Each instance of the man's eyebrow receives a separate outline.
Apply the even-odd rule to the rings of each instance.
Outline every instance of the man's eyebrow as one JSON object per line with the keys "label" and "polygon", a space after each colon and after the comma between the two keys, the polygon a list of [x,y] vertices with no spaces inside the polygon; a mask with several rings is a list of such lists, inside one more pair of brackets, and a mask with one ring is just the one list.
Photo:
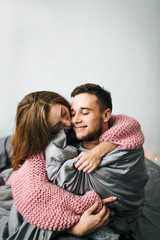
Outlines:
{"label": "man's eyebrow", "polygon": [[85,107],[81,107],[82,110],[93,110],[91,108]]}
{"label": "man's eyebrow", "polygon": [[[86,107],[82,107],[79,109],[84,110],[93,110],[93,109]],[[73,109],[71,109],[71,112],[75,110]]]}

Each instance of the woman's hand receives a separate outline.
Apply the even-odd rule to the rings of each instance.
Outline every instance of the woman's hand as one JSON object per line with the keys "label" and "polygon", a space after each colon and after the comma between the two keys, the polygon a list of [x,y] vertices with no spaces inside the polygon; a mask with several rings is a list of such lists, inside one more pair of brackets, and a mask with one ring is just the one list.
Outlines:
{"label": "woman's hand", "polygon": [[99,151],[97,151],[97,150],[93,148],[92,150],[84,151],[86,152],[81,152],[78,157],[79,159],[77,163],[75,165],[76,168],[78,168],[78,170],[83,170],[83,172],[91,173],[93,170],[97,168],[101,161],[101,157]]}
{"label": "woman's hand", "polygon": [[90,208],[85,211],[81,217],[79,222],[69,230],[67,231],[70,233],[77,236],[84,236],[93,232],[99,229],[99,228],[108,224],[110,215],[112,215],[111,211],[109,210],[105,204],[108,202],[112,202],[116,200],[118,198],[114,197],[108,197],[110,198],[103,199],[102,202],[104,204],[102,210],[97,214],[93,214],[96,209],[97,209],[98,205],[98,203],[97,202],[90,207]]}
{"label": "woman's hand", "polygon": [[105,155],[113,150],[117,147],[115,144],[107,142],[102,142],[92,149],[84,152],[81,152],[78,157],[79,159],[77,163],[75,165],[76,168],[78,168],[78,170],[83,170],[83,172],[90,173],[98,167],[101,161],[101,158]]}

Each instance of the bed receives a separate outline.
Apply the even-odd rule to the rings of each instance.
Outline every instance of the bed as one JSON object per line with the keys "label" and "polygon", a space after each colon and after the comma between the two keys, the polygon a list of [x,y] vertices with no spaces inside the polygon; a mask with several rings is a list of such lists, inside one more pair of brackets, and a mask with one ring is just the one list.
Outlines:
{"label": "bed", "polygon": [[[0,240],[9,240],[13,239],[15,240],[28,239],[39,240],[44,239],[48,240],[56,238],[57,240],[57,233],[36,228],[25,221],[22,216],[18,213],[14,207],[14,202],[12,196],[12,192],[10,187],[5,185],[6,180],[12,171],[11,164],[11,149],[10,142],[11,136],[7,136],[0,139]],[[145,191],[145,200],[142,213],[138,220],[135,230],[135,240],[160,240],[160,230],[160,166],[159,166],[150,160],[145,159],[147,170],[149,176],[149,180],[146,186]],[[65,233],[65,236],[62,236],[58,239],[62,239],[63,237],[67,237]],[[14,220],[16,216],[17,221]],[[68,235],[68,239],[70,238]]]}

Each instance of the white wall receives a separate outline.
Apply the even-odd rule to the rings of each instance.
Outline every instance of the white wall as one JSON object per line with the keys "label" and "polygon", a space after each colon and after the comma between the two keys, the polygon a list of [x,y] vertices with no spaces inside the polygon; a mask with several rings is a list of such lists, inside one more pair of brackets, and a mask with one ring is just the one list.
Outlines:
{"label": "white wall", "polygon": [[17,103],[28,93],[32,91],[43,90],[48,90],[57,91],[70,100],[70,93],[74,87],[83,83],[91,82],[99,84],[107,89],[111,91],[114,105],[113,112],[115,114],[123,113],[135,117],[141,124],[145,137],[145,152],[150,155],[152,160],[156,157],[160,158],[160,131],[159,124],[160,120],[159,101],[160,79],[160,0],[154,0],[55,0],[0,0],[0,95],[0,107],[1,111],[0,124],[0,137],[5,135],[12,134]]}

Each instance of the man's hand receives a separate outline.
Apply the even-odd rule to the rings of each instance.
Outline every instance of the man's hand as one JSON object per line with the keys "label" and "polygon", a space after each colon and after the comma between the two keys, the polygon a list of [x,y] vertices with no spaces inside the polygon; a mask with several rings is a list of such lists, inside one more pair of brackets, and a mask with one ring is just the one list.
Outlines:
{"label": "man's hand", "polygon": [[105,204],[108,202],[112,202],[116,200],[118,198],[114,197],[110,197],[105,199],[104,200],[103,198],[102,203],[104,203],[102,210],[97,214],[93,214],[96,209],[97,209],[98,205],[98,203],[97,202],[84,212],[80,219],[80,221],[68,231],[70,233],[77,236],[84,236],[95,231],[101,227],[106,225],[108,224],[110,215],[112,215],[110,210],[109,210]]}

